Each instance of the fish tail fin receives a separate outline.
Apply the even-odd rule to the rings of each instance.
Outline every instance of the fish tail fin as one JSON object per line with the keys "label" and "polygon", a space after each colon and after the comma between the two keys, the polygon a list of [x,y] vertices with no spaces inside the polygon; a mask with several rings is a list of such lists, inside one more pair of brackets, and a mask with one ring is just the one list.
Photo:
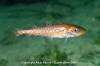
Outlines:
{"label": "fish tail fin", "polygon": [[15,33],[16,36],[19,36],[24,34],[22,30],[17,30]]}
{"label": "fish tail fin", "polygon": [[20,30],[17,30],[12,27],[10,28],[9,28],[5,31],[5,35],[1,41],[0,39],[0,43],[3,45],[5,45],[14,44],[12,43],[18,41],[19,38],[16,37],[20,35],[21,35]]}

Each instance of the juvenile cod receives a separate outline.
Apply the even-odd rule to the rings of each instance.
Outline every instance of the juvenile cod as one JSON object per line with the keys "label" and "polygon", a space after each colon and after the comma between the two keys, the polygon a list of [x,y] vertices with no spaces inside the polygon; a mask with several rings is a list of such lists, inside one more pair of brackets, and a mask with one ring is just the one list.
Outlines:
{"label": "juvenile cod", "polygon": [[39,36],[43,36],[53,38],[65,38],[76,37],[82,35],[86,33],[86,30],[82,27],[76,25],[70,24],[57,24],[55,25],[51,25],[40,27],[39,27],[28,29],[23,30],[23,29],[21,30],[17,30],[16,35],[17,33],[17,36],[25,34],[34,35]]}

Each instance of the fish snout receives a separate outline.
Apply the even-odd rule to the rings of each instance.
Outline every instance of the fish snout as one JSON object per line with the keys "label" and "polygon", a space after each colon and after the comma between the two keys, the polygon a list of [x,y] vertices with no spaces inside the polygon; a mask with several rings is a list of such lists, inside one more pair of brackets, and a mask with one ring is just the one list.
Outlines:
{"label": "fish snout", "polygon": [[81,28],[77,27],[79,28],[70,29],[68,33],[69,36],[72,37],[76,37],[82,35],[84,35],[86,33],[86,29],[82,28]]}

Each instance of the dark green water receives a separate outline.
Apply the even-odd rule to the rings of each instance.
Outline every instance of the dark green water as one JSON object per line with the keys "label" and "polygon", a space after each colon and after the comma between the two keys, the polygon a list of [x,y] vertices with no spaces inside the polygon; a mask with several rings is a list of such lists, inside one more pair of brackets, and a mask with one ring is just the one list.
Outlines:
{"label": "dark green water", "polygon": [[[64,0],[59,0],[57,1],[39,2],[28,4],[23,4],[19,3],[15,5],[9,5],[11,6],[4,5],[0,5],[0,66],[44,66],[43,64],[29,64],[21,63],[25,61],[28,62],[34,62],[38,61],[43,62],[51,62],[55,61],[62,62],[64,61],[69,62],[77,62],[74,64],[69,64],[71,63],[65,64],[46,64],[45,66],[100,66],[100,1],[98,0],[68,0],[70,1]],[[42,37],[37,36],[33,37],[25,36],[15,37],[13,34],[15,30],[20,29],[25,29],[29,27],[34,25],[41,26],[45,25],[45,22],[48,22],[52,24],[58,24],[62,23],[69,24],[73,24],[78,25],[83,27],[87,30],[85,35],[73,38],[71,38],[66,41],[64,40],[66,39],[55,39],[48,41],[44,41],[46,40]]]}

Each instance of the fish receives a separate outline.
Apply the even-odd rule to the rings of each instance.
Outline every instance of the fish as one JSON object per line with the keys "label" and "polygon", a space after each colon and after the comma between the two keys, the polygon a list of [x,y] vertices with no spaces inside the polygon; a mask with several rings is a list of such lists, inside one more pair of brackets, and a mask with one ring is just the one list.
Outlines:
{"label": "fish", "polygon": [[43,36],[53,38],[65,38],[76,37],[82,35],[86,33],[86,29],[77,25],[69,24],[53,24],[55,25],[50,25],[46,26],[38,27],[28,29],[24,29],[18,30],[16,31],[16,35],[19,36],[25,34],[33,35],[38,36]]}

